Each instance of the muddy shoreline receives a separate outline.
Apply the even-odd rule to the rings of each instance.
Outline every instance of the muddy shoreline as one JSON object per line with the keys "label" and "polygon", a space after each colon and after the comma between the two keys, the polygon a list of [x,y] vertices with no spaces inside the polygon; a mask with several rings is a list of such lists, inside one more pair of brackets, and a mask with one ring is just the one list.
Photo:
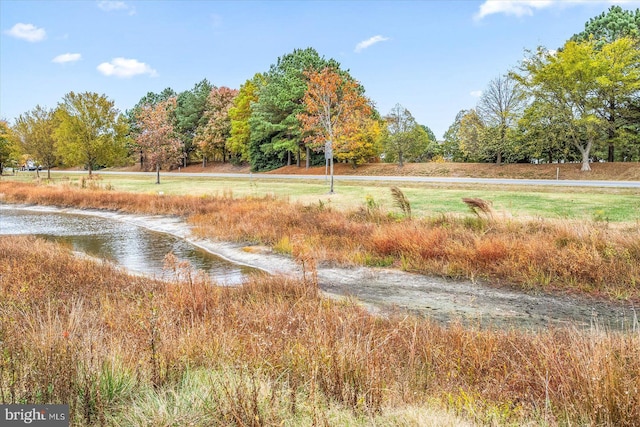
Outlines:
{"label": "muddy shoreline", "polygon": [[[554,327],[597,328],[603,330],[637,330],[638,324],[634,305],[627,302],[617,303],[576,296],[536,294],[489,286],[469,281],[456,281],[414,274],[391,269],[362,267],[350,268],[319,266],[317,271],[319,286],[324,293],[333,298],[354,297],[372,311],[383,314],[395,310],[404,310],[445,323],[456,321],[484,327],[501,329],[518,328],[536,329]],[[148,229],[182,238],[199,247],[227,260],[275,274],[302,276],[302,268],[290,258],[274,253],[267,248],[199,238],[193,234],[190,226],[182,218],[163,216],[126,214],[112,211],[63,208],[44,206],[5,204],[13,208],[80,215],[89,215],[124,222]]]}

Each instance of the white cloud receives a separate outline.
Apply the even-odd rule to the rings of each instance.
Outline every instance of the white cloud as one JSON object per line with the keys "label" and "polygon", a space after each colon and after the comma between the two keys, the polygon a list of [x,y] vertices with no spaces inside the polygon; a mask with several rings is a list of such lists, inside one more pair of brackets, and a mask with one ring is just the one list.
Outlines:
{"label": "white cloud", "polygon": [[470,96],[474,97],[478,97],[478,98],[482,96],[483,91],[480,90],[470,91]]}
{"label": "white cloud", "polygon": [[355,52],[359,52],[377,43],[389,40],[389,38],[381,36],[382,35],[376,35],[366,40],[362,41],[357,44],[355,48]]}
{"label": "white cloud", "polygon": [[114,11],[127,11],[131,15],[135,14],[135,8],[129,5],[123,1],[109,0],[98,0],[97,5],[101,10],[109,12]]}
{"label": "white cloud", "polygon": [[81,54],[77,53],[67,53],[56,56],[52,61],[52,62],[57,63],[64,63],[73,62],[77,61],[81,59]]}
{"label": "white cloud", "polygon": [[157,72],[148,65],[135,59],[128,59],[120,57],[119,58],[115,58],[110,62],[101,63],[97,68],[101,73],[107,76],[113,76],[123,78],[130,78],[137,75],[147,74],[153,77],[157,76]]}
{"label": "white cloud", "polygon": [[513,15],[519,17],[526,15],[532,15],[536,10],[554,7],[565,7],[574,6],[580,4],[595,4],[599,3],[606,4],[615,4],[636,3],[636,1],[624,0],[486,0],[481,5],[479,10],[474,17],[478,21],[489,15],[503,13],[506,15]]}
{"label": "white cloud", "polygon": [[535,9],[542,9],[550,6],[555,2],[552,0],[486,0],[480,7],[480,9],[474,17],[479,20],[489,15],[494,14],[503,13],[507,15],[523,16],[524,15],[532,15]]}
{"label": "white cloud", "polygon": [[46,32],[43,28],[39,28],[31,24],[17,23],[9,30],[5,31],[5,33],[13,37],[29,41],[30,42],[36,42],[44,40],[46,37]]}

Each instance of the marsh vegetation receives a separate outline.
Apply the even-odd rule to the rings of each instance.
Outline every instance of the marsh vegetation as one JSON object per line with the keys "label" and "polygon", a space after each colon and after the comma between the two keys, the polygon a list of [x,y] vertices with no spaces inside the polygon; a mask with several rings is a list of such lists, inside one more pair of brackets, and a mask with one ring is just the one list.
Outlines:
{"label": "marsh vegetation", "polygon": [[[377,425],[544,424],[633,425],[640,416],[637,390],[640,385],[639,335],[632,324],[626,332],[557,328],[536,331],[487,329],[456,323],[445,325],[399,312],[383,317],[372,315],[353,301],[334,301],[321,297],[313,273],[302,278],[260,275],[235,288],[217,286],[180,263],[167,261],[172,278],[164,281],[129,276],[110,265],[79,259],[60,247],[28,237],[0,239],[1,322],[3,353],[0,369],[0,392],[4,402],[58,402],[71,404],[74,425],[318,425]],[[303,262],[310,274],[317,264],[389,266],[427,274],[475,278],[528,291],[586,294],[598,299],[638,301],[640,250],[637,223],[611,227],[601,222],[497,219],[482,215],[403,216],[366,201],[357,210],[343,211],[319,203],[306,205],[271,196],[236,198],[232,194],[195,197],[126,193],[77,185],[39,185],[3,182],[0,186],[4,201],[182,216],[206,238],[261,243]]]}

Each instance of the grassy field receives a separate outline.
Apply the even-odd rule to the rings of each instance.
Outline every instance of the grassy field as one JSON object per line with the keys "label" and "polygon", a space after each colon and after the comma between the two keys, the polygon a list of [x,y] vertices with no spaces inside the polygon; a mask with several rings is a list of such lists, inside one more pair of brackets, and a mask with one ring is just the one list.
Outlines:
{"label": "grassy field", "polygon": [[[590,220],[601,222],[640,222],[640,191],[627,189],[526,187],[458,184],[410,184],[404,183],[399,186],[410,201],[413,215],[420,217],[431,216],[435,214],[465,214],[470,212],[461,199],[472,197],[491,201],[498,217],[528,219],[534,218]],[[366,183],[340,182],[334,194],[328,194],[327,184],[322,181],[297,181],[262,179],[257,176],[253,179],[162,176],[160,185],[155,185],[155,177],[135,175],[101,175],[97,173],[91,181],[82,176],[57,172],[52,175],[54,182],[81,185],[84,179],[85,185],[121,191],[149,194],[212,196],[259,197],[270,195],[307,205],[322,204],[342,210],[353,210],[372,203],[389,212],[395,212],[394,201],[388,189],[396,183]],[[34,180],[34,173],[23,173],[17,176],[5,176],[2,180],[9,181],[30,182]]]}

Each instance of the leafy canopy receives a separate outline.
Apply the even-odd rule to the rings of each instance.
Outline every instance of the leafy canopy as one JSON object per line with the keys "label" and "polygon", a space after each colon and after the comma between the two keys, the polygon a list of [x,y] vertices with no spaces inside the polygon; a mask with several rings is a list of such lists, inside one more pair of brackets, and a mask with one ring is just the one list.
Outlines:
{"label": "leafy canopy", "polygon": [[156,184],[160,182],[159,174],[160,168],[177,165],[182,157],[182,143],[175,133],[173,124],[171,120],[171,114],[175,110],[177,102],[175,98],[170,98],[165,101],[161,101],[154,105],[147,105],[142,107],[138,112],[137,119],[141,126],[144,130],[137,135],[136,142],[143,153],[149,167],[157,171],[157,179]]}
{"label": "leafy canopy", "polygon": [[349,76],[341,74],[335,69],[327,67],[319,71],[311,70],[304,73],[308,80],[307,90],[303,98],[304,111],[298,114],[298,118],[306,135],[304,142],[317,151],[325,151],[329,156],[335,151],[345,153],[350,152],[354,153],[358,150],[354,145],[364,140],[356,138],[362,127],[370,124],[365,120],[371,117],[373,110],[369,100],[362,93],[360,86]]}
{"label": "leafy canopy", "polygon": [[247,162],[250,160],[249,147],[251,134],[249,120],[252,112],[251,108],[252,104],[258,100],[258,90],[264,79],[262,75],[257,74],[251,79],[246,81],[240,88],[237,95],[234,99],[232,105],[229,110],[230,126],[230,135],[227,141],[227,148],[237,160]]}
{"label": "leafy canopy", "polygon": [[198,128],[194,140],[205,158],[209,159],[220,159],[224,162],[227,156],[227,141],[231,134],[231,120],[229,115],[229,111],[233,104],[234,99],[238,93],[238,90],[222,87],[218,88],[214,87],[208,96],[207,105],[204,115],[205,122]]}
{"label": "leafy canopy", "polygon": [[619,5],[611,6],[609,10],[589,20],[585,25],[585,29],[581,32],[572,36],[571,41],[582,42],[594,40],[598,49],[602,48],[605,45],[623,37],[628,37],[636,40],[640,39],[640,8],[633,11],[624,10]]}
{"label": "leafy canopy", "polygon": [[422,126],[418,124],[412,114],[406,108],[397,103],[385,117],[386,125],[386,133],[383,140],[384,148],[384,162],[398,162],[398,166],[403,166],[405,161],[414,161],[420,157],[429,147],[429,136]]}
{"label": "leafy canopy", "polygon": [[339,70],[339,64],[333,59],[327,60],[320,56],[316,50],[312,48],[298,49],[278,59],[276,64],[272,64],[268,72],[264,74],[264,84],[260,85],[258,91],[258,99],[251,107],[252,113],[249,120],[250,128],[250,150],[252,170],[270,170],[285,165],[292,154],[299,150],[304,144],[304,137],[302,127],[297,116],[305,110],[303,98],[307,90],[308,77],[304,73],[311,70],[319,71],[327,67]]}
{"label": "leafy canopy", "polygon": [[19,136],[21,151],[27,155],[30,159],[43,166],[48,169],[48,175],[50,178],[50,168],[56,165],[58,161],[56,141],[54,137],[54,133],[56,128],[59,124],[53,110],[47,110],[38,105],[34,109],[19,116],[16,121],[15,128],[16,132]]}
{"label": "leafy canopy", "polygon": [[54,133],[57,144],[57,153],[67,165],[84,165],[90,173],[97,167],[111,166],[120,162],[126,157],[125,140],[128,130],[128,125],[126,120],[114,106],[114,102],[109,100],[106,96],[91,92],[78,93],[70,92],[64,96],[55,113],[56,119],[59,123]]}

